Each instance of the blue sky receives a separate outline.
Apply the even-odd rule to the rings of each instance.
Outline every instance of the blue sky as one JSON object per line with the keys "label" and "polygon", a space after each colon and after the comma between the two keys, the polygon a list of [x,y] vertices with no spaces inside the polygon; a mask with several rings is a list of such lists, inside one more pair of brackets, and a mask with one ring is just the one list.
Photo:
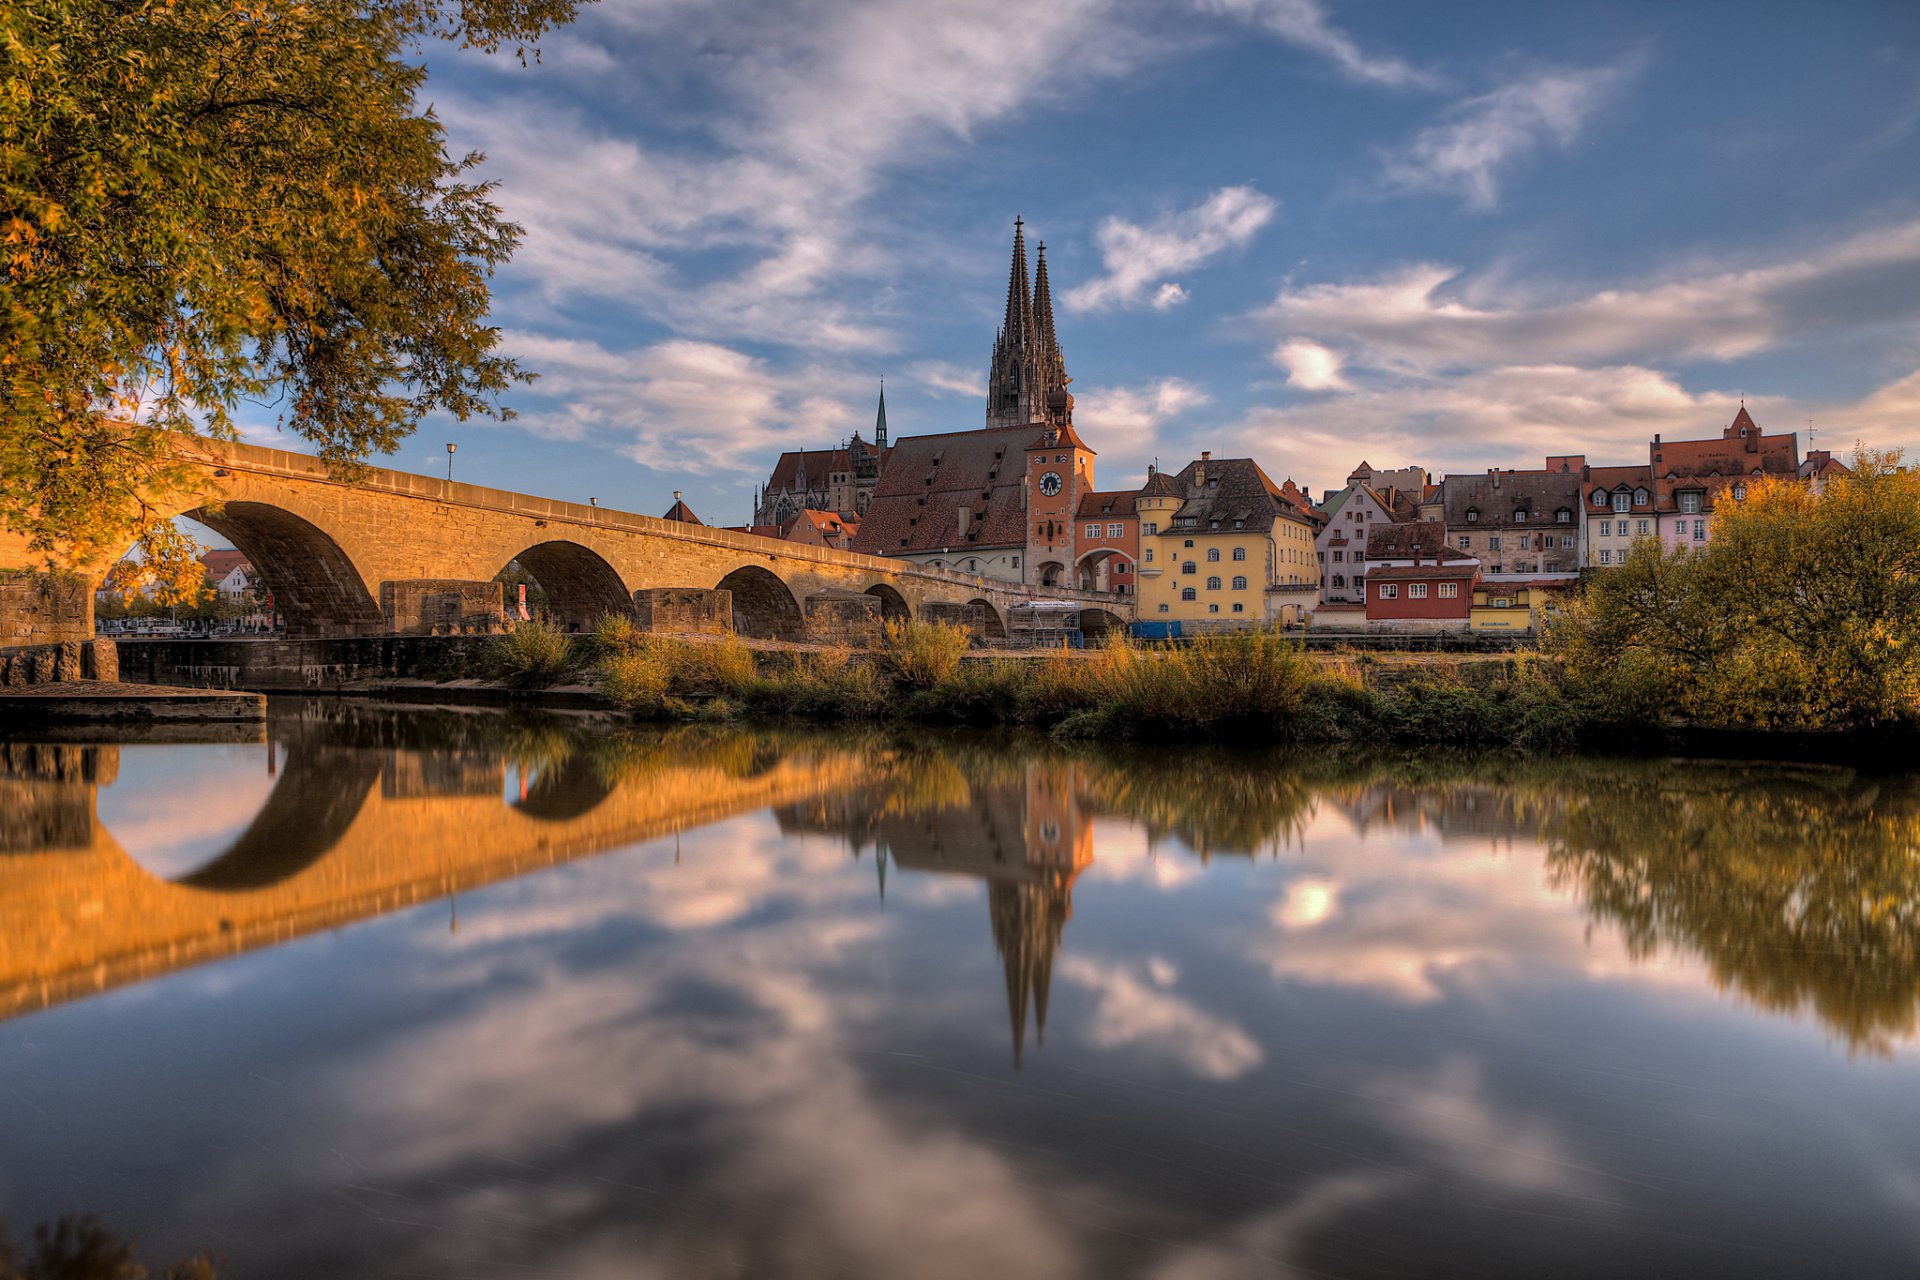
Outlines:
{"label": "blue sky", "polygon": [[1178,466],[1202,448],[1257,457],[1275,477],[1336,487],[1355,461],[1461,471],[1583,450],[1597,462],[1643,461],[1647,437],[1717,433],[1742,394],[1767,430],[1818,428],[1820,446],[1920,444],[1920,4],[1420,4],[1365,0],[606,0],[545,42],[539,65],[433,48],[429,96],[457,146],[484,149],[502,207],[527,229],[521,250],[496,281],[496,323],[541,382],[512,396],[515,423],[430,424],[390,465],[439,474],[452,438],[460,479],[657,513],[679,488],[709,522],[740,522],[777,452],[869,431],[882,374],[895,436],[975,427],[1015,216],[1048,245],[1081,432],[1099,453],[1102,486],[1135,483],[1153,457]]}

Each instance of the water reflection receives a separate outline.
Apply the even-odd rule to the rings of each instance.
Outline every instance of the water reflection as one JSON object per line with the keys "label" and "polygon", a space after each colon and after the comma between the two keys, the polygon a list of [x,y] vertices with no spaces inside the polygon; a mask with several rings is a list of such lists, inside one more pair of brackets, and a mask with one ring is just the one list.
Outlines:
{"label": "water reflection", "polygon": [[[977,735],[683,729],[629,733],[590,719],[278,703],[264,741],[237,757],[269,784],[242,820],[192,825],[192,860],[149,856],[191,842],[112,802],[131,744],[5,744],[0,755],[0,1010],[18,1014],[127,988],[0,1026],[0,1207],[25,1220],[92,1203],[173,1254],[212,1242],[246,1274],[1066,1276],[1421,1273],[1442,1257],[1490,1274],[1537,1275],[1575,1248],[1591,1274],[1755,1274],[1806,1269],[1790,1246],[1817,1238],[1829,1271],[1870,1274],[1913,1259],[1893,1206],[1920,1207],[1920,1136],[1901,1048],[1914,1037],[1920,796],[1913,777],[1723,764],[1078,750]],[[233,757],[182,753],[172,774],[189,797],[229,786]],[[1811,1150],[1821,1153],[1817,1192],[1795,1180]]]}
{"label": "water reflection", "polygon": [[[1358,837],[1385,830],[1473,848],[1541,847],[1550,889],[1575,898],[1641,962],[1671,953],[1699,957],[1715,985],[1776,1014],[1813,1013],[1851,1048],[1881,1054],[1914,1035],[1920,1013],[1920,785],[1912,775],[1873,776],[1837,769],[1635,760],[1523,761],[1348,756],[1292,758],[1206,751],[1068,753],[999,738],[695,730],[621,734],[581,719],[412,711],[313,702],[277,707],[266,744],[212,749],[0,742],[0,981],[0,1011],[32,1007],[171,967],[271,941],[769,805],[782,832],[832,835],[874,866],[876,894],[884,900],[888,871],[984,883],[988,931],[1004,971],[1013,1060],[1023,1061],[1029,1026],[1043,1041],[1051,984],[1077,881],[1096,863],[1095,819],[1120,819],[1146,837],[1149,854],[1208,861],[1303,851],[1311,829],[1335,815]],[[173,811],[250,794],[236,777],[236,759],[270,778],[256,809],[182,867],[163,815],[107,803],[130,752],[175,751]],[[1336,869],[1294,878],[1272,915],[1288,931],[1323,928],[1355,891]],[[1430,994],[1433,961],[1461,937],[1424,936],[1447,910],[1423,902],[1424,923],[1396,928],[1397,967],[1413,995]],[[1300,978],[1354,978],[1368,967],[1351,951],[1324,965],[1275,966]],[[196,840],[209,824],[186,820]]]}

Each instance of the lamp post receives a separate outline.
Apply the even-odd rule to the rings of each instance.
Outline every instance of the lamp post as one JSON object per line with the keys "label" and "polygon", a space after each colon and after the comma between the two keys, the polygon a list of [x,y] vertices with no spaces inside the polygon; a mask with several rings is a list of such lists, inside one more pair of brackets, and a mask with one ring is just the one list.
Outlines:
{"label": "lamp post", "polygon": [[452,479],[453,460],[457,445],[453,442],[446,443],[446,450],[448,457],[448,463],[447,478],[450,483]]}

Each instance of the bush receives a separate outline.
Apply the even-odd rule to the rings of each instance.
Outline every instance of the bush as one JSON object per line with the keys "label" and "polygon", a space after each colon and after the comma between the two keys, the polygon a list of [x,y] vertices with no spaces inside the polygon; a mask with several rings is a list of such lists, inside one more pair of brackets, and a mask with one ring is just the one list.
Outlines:
{"label": "bush", "polygon": [[958,669],[971,643],[971,632],[963,626],[907,620],[889,620],[884,624],[881,645],[881,654],[889,671],[910,688],[929,689],[951,678]]}
{"label": "bush", "polygon": [[671,697],[672,673],[659,651],[649,648],[638,648],[603,657],[597,666],[595,682],[602,694],[621,707],[638,715],[654,717],[679,709],[682,704]]}
{"label": "bush", "polygon": [[516,622],[511,630],[494,642],[491,657],[496,676],[505,683],[521,688],[545,688],[557,683],[569,673],[574,662],[570,637],[556,625],[538,620]]}
{"label": "bush", "polygon": [[625,614],[609,612],[601,615],[595,623],[588,642],[593,654],[603,657],[630,652],[639,647],[644,638],[633,618]]}

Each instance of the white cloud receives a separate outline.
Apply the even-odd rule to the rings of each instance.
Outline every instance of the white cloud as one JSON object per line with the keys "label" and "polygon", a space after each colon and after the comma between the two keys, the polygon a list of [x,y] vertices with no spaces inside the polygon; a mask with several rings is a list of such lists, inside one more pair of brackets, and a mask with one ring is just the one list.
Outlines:
{"label": "white cloud", "polygon": [[1638,69],[1642,61],[1639,56],[1599,67],[1549,70],[1455,104],[1441,122],[1420,132],[1406,146],[1383,157],[1388,185],[1404,190],[1455,195],[1475,209],[1491,209],[1497,203],[1500,177],[1520,160],[1548,146],[1566,148],[1576,140],[1589,119]]}
{"label": "white cloud", "polygon": [[1083,956],[1069,956],[1058,965],[1057,976],[1095,992],[1098,998],[1089,1020],[1088,1039],[1099,1048],[1132,1047],[1166,1060],[1199,1077],[1215,1080],[1232,1080],[1258,1067],[1265,1059],[1260,1046],[1240,1026],[1211,1015],[1168,989],[1178,973],[1167,966],[1147,966],[1143,974],[1119,963],[1100,963]]}
{"label": "white cloud", "polygon": [[629,352],[613,352],[597,344],[510,331],[503,337],[503,348],[543,372],[534,394],[553,403],[551,410],[529,405],[519,422],[539,434],[612,443],[648,466],[670,457],[676,467],[696,474],[758,466],[777,451],[836,438],[861,424],[861,414],[846,402],[870,390],[845,373],[812,369],[777,371],[762,360],[718,344],[674,338]]}
{"label": "white cloud", "polygon": [[1190,296],[1189,291],[1179,284],[1170,281],[1161,284],[1153,297],[1151,305],[1157,310],[1168,310],[1187,301]]}
{"label": "white cloud", "polygon": [[1143,472],[1163,426],[1192,409],[1206,405],[1211,399],[1201,387],[1175,376],[1136,386],[1118,386],[1076,397],[1075,424],[1090,440],[1097,440],[1104,483],[1113,488],[1121,477]]}
{"label": "white cloud", "polygon": [[1282,344],[1275,352],[1275,360],[1288,371],[1288,384],[1308,391],[1345,390],[1348,385],[1341,375],[1342,358],[1328,347],[1307,339],[1293,339]]}
{"label": "white cloud", "polygon": [[1187,298],[1186,289],[1167,277],[1195,268],[1228,251],[1244,248],[1276,214],[1277,202],[1250,186],[1221,187],[1199,206],[1165,215],[1146,227],[1111,215],[1102,221],[1095,234],[1106,273],[1068,291],[1063,297],[1069,309],[1088,310],[1135,306],[1148,301],[1163,310]]}
{"label": "white cloud", "polygon": [[1292,45],[1327,58],[1354,80],[1390,87],[1430,87],[1438,83],[1437,77],[1410,65],[1397,57],[1364,54],[1352,37],[1332,24],[1323,5],[1316,0],[1195,0],[1200,10],[1225,15],[1254,24]]}
{"label": "white cloud", "polygon": [[[870,350],[888,345],[882,304],[844,287],[885,273],[889,264],[851,218],[888,168],[926,162],[1036,98],[1127,69],[1157,52],[1129,23],[1113,20],[1113,0],[1067,0],[1036,7],[1009,0],[961,0],[931,7],[914,0],[806,0],[778,7],[736,1],[589,12],[561,44],[569,72],[617,66],[623,91],[660,116],[661,128],[652,136],[625,136],[532,92],[441,98],[437,105],[458,144],[485,147],[488,175],[503,180],[495,198],[527,232],[508,277],[554,304],[581,298],[620,300],[690,336],[773,341],[829,350]],[[707,254],[698,280],[676,266],[688,253]],[[681,117],[675,104],[697,98],[704,104],[696,120]],[[608,59],[566,51],[595,39]]]}
{"label": "white cloud", "polygon": [[984,401],[986,392],[985,376],[981,368],[969,368],[945,361],[922,361],[911,366],[907,371],[908,379],[937,395],[947,395]]}
{"label": "white cloud", "polygon": [[1598,1173],[1572,1159],[1562,1138],[1547,1121],[1499,1108],[1487,1098],[1482,1065],[1468,1058],[1457,1057],[1446,1060],[1431,1074],[1387,1074],[1372,1080],[1365,1089],[1371,1099],[1386,1104],[1389,1123],[1448,1165],[1473,1178],[1517,1193],[1596,1196],[1604,1192]]}

